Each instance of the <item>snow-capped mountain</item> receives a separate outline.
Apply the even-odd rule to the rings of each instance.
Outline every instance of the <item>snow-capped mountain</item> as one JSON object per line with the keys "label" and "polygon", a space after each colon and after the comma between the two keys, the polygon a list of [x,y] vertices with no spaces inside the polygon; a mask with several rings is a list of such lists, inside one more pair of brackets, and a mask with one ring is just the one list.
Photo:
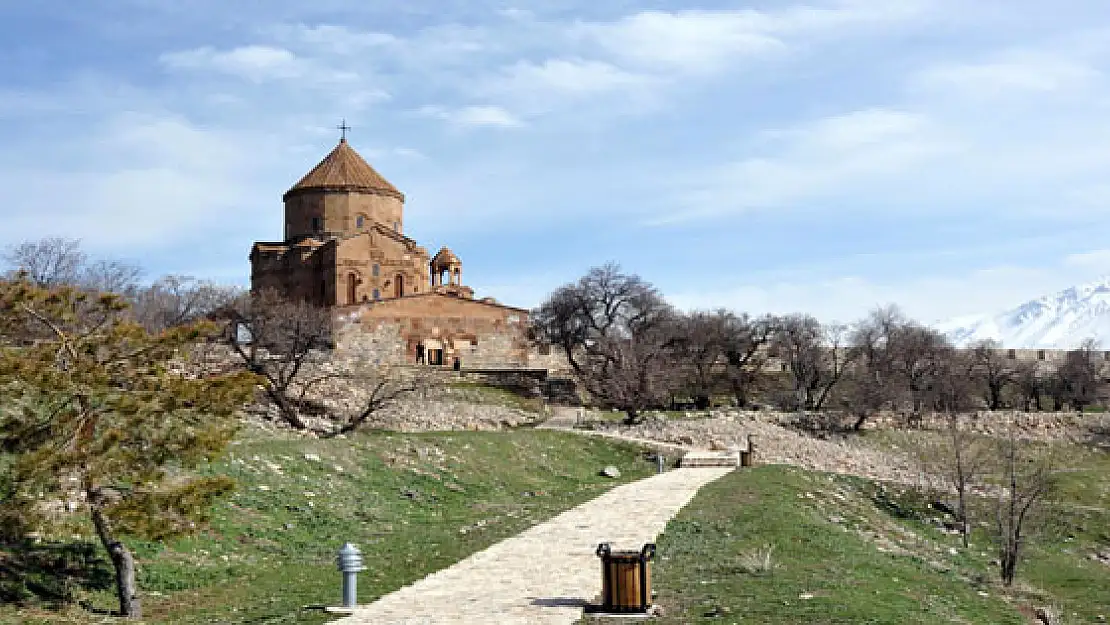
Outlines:
{"label": "snow-capped mountain", "polygon": [[1084,339],[1091,338],[1098,340],[1104,349],[1110,348],[1110,275],[1099,280],[1036,299],[997,315],[981,315],[960,317],[935,325],[936,329],[946,334],[956,345],[965,346],[980,340],[991,339],[998,341],[1006,348],[1023,349],[1076,349]]}

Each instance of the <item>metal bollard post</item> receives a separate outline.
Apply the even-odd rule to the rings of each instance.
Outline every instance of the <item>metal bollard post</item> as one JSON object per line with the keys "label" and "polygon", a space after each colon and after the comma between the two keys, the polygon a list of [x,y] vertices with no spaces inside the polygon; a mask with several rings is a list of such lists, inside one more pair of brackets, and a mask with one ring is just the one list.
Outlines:
{"label": "metal bollard post", "polygon": [[357,573],[365,569],[360,552],[352,543],[345,543],[338,553],[336,561],[338,569],[343,575],[343,607],[354,608],[357,604]]}
{"label": "metal bollard post", "polygon": [[665,470],[665,456],[661,454],[656,454],[657,473],[663,473]]}

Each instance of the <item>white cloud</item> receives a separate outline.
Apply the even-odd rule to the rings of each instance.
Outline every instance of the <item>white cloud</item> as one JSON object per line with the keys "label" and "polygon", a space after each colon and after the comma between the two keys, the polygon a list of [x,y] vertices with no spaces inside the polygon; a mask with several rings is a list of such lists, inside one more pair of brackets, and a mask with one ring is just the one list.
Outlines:
{"label": "white cloud", "polygon": [[[518,117],[529,119],[560,111],[574,110],[580,119],[588,113],[600,114],[604,112],[626,114],[641,110],[653,103],[665,81],[656,76],[629,71],[607,62],[577,58],[552,58],[541,62],[521,60],[475,80],[472,85],[463,89],[469,96],[503,108]],[[586,102],[598,105],[586,110],[579,107]]]}
{"label": "white cloud", "polygon": [[949,155],[959,148],[957,139],[948,136],[928,117],[904,111],[880,109],[869,109],[821,119],[792,128],[767,132],[765,138],[771,139],[775,149],[769,154],[751,156],[721,166],[681,182],[682,209],[650,220],[651,224],[658,225],[752,209],[794,206],[798,203],[852,190],[861,190],[916,171],[925,164]]}
{"label": "white cloud", "polygon": [[776,10],[733,9],[721,10],[644,11],[609,22],[578,23],[572,32],[578,37],[592,42],[617,58],[634,65],[665,71],[702,72],[719,70],[738,60],[783,52],[793,47],[812,43],[818,36],[844,37],[855,27],[887,25],[921,15],[924,3],[916,0],[895,0],[877,2],[869,1],[834,2],[829,6],[794,6]]}
{"label": "white cloud", "polygon": [[994,314],[1027,301],[1084,282],[1099,274],[1095,270],[1079,272],[1064,258],[1056,264],[1039,267],[1012,265],[979,267],[956,275],[944,274],[905,276],[887,281],[877,281],[866,276],[816,277],[809,272],[786,276],[772,276],[722,285],[719,289],[675,293],[667,298],[683,309],[706,309],[726,307],[755,314],[769,313],[780,314],[803,312],[811,314],[826,322],[850,322],[859,319],[878,306],[895,303],[909,316],[923,323],[933,323],[967,315]]}
{"label": "white cloud", "polygon": [[[274,166],[280,155],[263,141],[244,142],[232,132],[204,130],[177,116],[127,113],[112,116],[92,126],[86,135],[64,139],[53,147],[25,146],[29,158],[21,165],[0,170],[0,185],[26,190],[9,201],[12,228],[0,233],[0,245],[13,242],[12,236],[27,239],[56,235],[81,238],[91,248],[148,252],[169,247],[205,231],[218,238],[227,229],[241,228],[252,219],[244,209],[259,202],[257,183],[261,174]],[[40,149],[48,157],[53,149],[62,150],[77,162],[56,163],[50,158],[35,158]],[[281,190],[269,191],[275,197]]]}
{"label": "white cloud", "polygon": [[306,59],[301,58],[284,48],[262,45],[250,45],[222,51],[209,47],[205,47],[163,54],[160,59],[165,66],[174,70],[212,71],[234,76],[257,83],[279,80],[298,80],[307,79],[313,82],[350,82],[358,78],[356,73],[326,68]]}
{"label": "white cloud", "polygon": [[782,51],[786,46],[780,39],[767,32],[753,27],[752,18],[760,14],[754,11],[721,12],[709,11],[690,11],[675,13],[656,11],[645,11],[611,23],[599,24],[583,24],[578,27],[579,34],[592,40],[608,52],[625,61],[654,69],[699,71],[717,68],[729,59],[738,56],[753,56]]}
{"label": "white cloud", "polygon": [[1019,97],[1026,93],[1046,93],[1075,91],[1091,87],[1103,77],[1098,70],[1079,60],[1055,54],[1039,52],[1015,51],[1006,54],[995,60],[937,65],[926,69],[915,78],[916,86],[944,96],[958,96],[982,99]]}
{"label": "white cloud", "polygon": [[649,77],[626,71],[614,65],[599,61],[568,58],[555,58],[539,63],[521,61],[502,69],[499,75],[486,83],[486,89],[495,93],[499,92],[515,96],[533,94],[539,98],[555,95],[574,97],[610,92],[642,86],[652,81]]}
{"label": "white cloud", "polygon": [[296,25],[282,25],[272,30],[279,40],[296,42],[337,55],[356,55],[363,54],[370,50],[396,45],[401,41],[394,34],[371,31],[356,31],[342,25],[320,24],[312,26],[298,24]]}
{"label": "white cloud", "polygon": [[1110,274],[1110,249],[1099,249],[1085,252],[1075,253],[1069,255],[1064,258],[1063,265],[1085,271],[1092,271]]}
{"label": "white cloud", "polygon": [[423,107],[417,111],[418,114],[443,120],[453,125],[465,127],[488,127],[515,128],[523,126],[523,122],[507,110],[499,106],[481,105],[476,105],[452,109],[435,106],[429,106]]}

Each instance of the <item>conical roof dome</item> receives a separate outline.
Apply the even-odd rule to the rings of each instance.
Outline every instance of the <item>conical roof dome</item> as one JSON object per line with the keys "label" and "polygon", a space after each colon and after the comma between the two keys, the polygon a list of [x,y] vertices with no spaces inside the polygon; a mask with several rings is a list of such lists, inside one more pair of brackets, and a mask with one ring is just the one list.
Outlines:
{"label": "conical roof dome", "polygon": [[404,195],[368,164],[343,138],[329,154],[296,184],[286,192],[285,196],[308,191],[332,190],[369,192],[392,196],[404,200]]}
{"label": "conical roof dome", "polygon": [[445,246],[443,246],[431,261],[436,265],[445,266],[455,264],[461,264],[460,259],[451,251]]}

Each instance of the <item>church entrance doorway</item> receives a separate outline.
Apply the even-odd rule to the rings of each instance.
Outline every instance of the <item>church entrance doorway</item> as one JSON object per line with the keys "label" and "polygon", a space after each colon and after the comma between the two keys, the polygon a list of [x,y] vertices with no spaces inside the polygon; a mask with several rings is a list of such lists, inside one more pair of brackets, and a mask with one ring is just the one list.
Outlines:
{"label": "church entrance doorway", "polygon": [[351,273],[347,277],[347,302],[349,305],[353,305],[357,303],[357,278],[355,274]]}
{"label": "church entrance doorway", "polygon": [[443,366],[445,359],[445,347],[443,342],[437,339],[427,339],[424,344],[427,365]]}
{"label": "church entrance doorway", "polygon": [[403,296],[405,292],[404,289],[404,275],[398,274],[394,280],[395,284],[395,297],[399,298]]}

